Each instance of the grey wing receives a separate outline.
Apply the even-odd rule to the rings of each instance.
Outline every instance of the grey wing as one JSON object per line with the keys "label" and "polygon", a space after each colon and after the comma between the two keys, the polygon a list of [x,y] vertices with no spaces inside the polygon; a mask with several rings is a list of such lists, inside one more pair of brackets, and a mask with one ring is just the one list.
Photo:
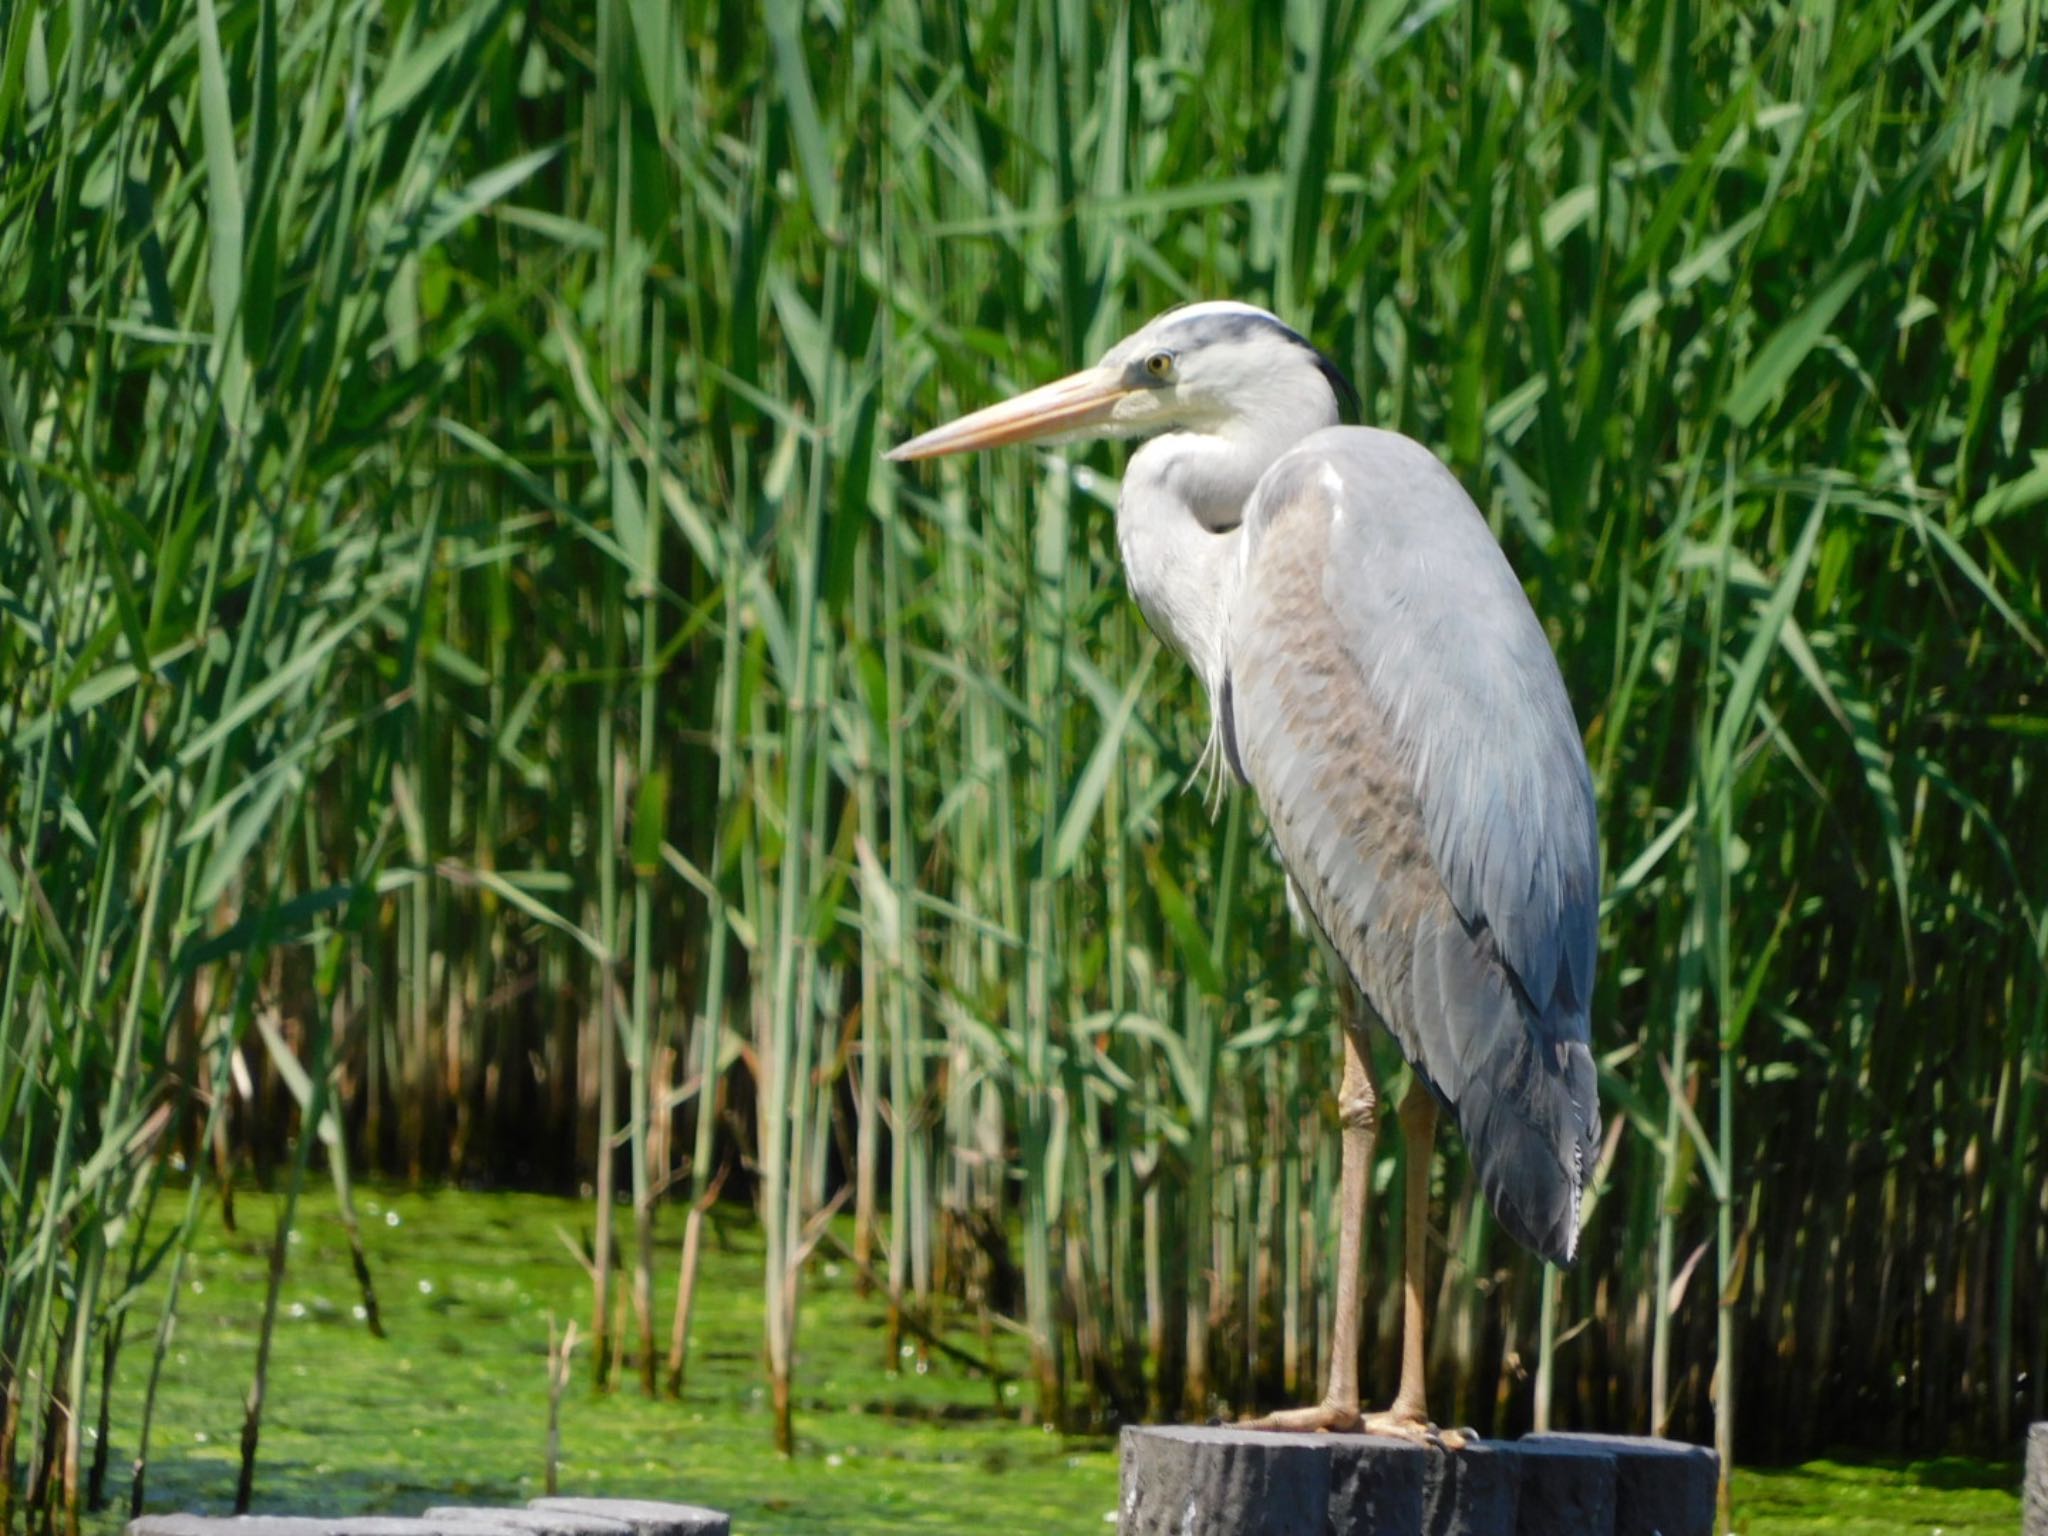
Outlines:
{"label": "grey wing", "polygon": [[1242,571],[1226,627],[1229,749],[1259,796],[1283,859],[1322,930],[1406,1055],[1454,1111],[1491,1206],[1513,1236],[1547,1258],[1568,1262],[1576,1248],[1580,1197],[1600,1129],[1589,1030],[1599,885],[1597,832],[1590,776],[1568,699],[1544,633],[1488,527],[1455,479],[1426,449],[1392,433],[1343,427],[1315,434],[1268,470],[1246,511]]}

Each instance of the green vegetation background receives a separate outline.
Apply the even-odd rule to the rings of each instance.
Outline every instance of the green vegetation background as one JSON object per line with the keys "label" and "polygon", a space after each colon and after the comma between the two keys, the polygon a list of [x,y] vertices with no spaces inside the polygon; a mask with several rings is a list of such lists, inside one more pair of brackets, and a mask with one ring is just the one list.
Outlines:
{"label": "green vegetation background", "polygon": [[[1347,367],[1367,415],[1442,452],[1490,515],[1556,643],[1595,766],[1608,874],[1596,1031],[1611,1132],[1579,1269],[1548,1277],[1490,1228],[1455,1148],[1442,1163],[1432,1394],[1444,1417],[1509,1433],[1540,1417],[1722,1437],[1750,1460],[1860,1448],[2001,1453],[2048,1404],[2048,927],[2042,920],[2048,367],[2043,4],[1428,3],[705,6],[198,0],[193,4],[13,5],[0,14],[0,1345],[9,1498],[76,1503],[101,1405],[134,1432],[130,1379],[176,1276],[142,1216],[172,1162],[335,1177],[304,1209],[347,1208],[347,1168],[597,1190],[592,1236],[651,1294],[654,1255],[720,1169],[759,1214],[767,1391],[804,1421],[807,1237],[835,1198],[902,1308],[1025,1332],[1029,1410],[1075,1424],[1236,1409],[1311,1392],[1327,1316],[1334,1056],[1322,985],[1242,795],[1215,819],[1185,787],[1203,732],[1194,690],[1129,609],[1109,531],[1116,453],[1003,455],[906,477],[878,460],[888,441],[1077,363],[1168,302],[1221,294],[1268,302]],[[1390,1380],[1398,1137],[1375,1169],[1370,1380]],[[624,1305],[607,1325],[652,1372],[656,1312]]]}
{"label": "green vegetation background", "polygon": [[[697,1500],[731,1512],[740,1536],[873,1531],[1107,1531],[1118,1493],[1113,1440],[1065,1436],[1015,1423],[1026,1352],[1012,1339],[997,1346],[1004,1384],[906,1344],[893,1372],[882,1361],[881,1299],[860,1297],[842,1264],[822,1263],[806,1304],[804,1393],[796,1467],[773,1454],[759,1362],[759,1232],[736,1212],[709,1247],[689,1398],[681,1407],[625,1392],[594,1396],[577,1380],[561,1401],[561,1492]],[[293,1286],[276,1345],[277,1399],[265,1438],[260,1511],[331,1509],[407,1514],[441,1502],[518,1503],[545,1493],[548,1341],[588,1305],[580,1271],[560,1240],[587,1227],[588,1207],[564,1198],[373,1187],[361,1205],[390,1338],[365,1347],[345,1234],[330,1216],[301,1221],[292,1250]],[[188,1267],[151,1477],[152,1503],[166,1509],[226,1510],[235,1484],[236,1429],[260,1310],[275,1201],[245,1198],[239,1238],[209,1220]],[[1740,1471],[1735,1482],[1736,1529],[1750,1536],[1925,1536],[1929,1530],[2009,1536],[2019,1519],[2013,1466],[1949,1458],[1897,1463],[1817,1461],[1795,1469]],[[124,1395],[138,1389],[146,1357],[138,1350],[123,1377]],[[116,1507],[89,1523],[110,1536],[126,1514]]]}

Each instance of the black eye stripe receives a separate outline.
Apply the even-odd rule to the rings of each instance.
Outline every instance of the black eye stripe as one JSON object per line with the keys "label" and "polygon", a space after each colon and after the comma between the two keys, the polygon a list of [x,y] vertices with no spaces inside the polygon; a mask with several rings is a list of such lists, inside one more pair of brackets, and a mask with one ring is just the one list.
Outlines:
{"label": "black eye stripe", "polygon": [[[1300,334],[1272,315],[1261,312],[1230,310],[1185,316],[1177,323],[1186,327],[1195,347],[1242,337],[1253,332],[1275,333],[1307,351],[1329,385],[1338,405],[1340,418],[1356,421],[1362,419],[1362,403],[1355,387],[1335,362]],[[1169,317],[1190,306],[1179,306],[1166,312]]]}

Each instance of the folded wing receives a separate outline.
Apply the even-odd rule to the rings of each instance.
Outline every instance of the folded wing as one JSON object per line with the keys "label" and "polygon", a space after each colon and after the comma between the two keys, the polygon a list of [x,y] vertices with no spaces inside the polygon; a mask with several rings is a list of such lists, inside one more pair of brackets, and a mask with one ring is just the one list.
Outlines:
{"label": "folded wing", "polygon": [[1580,1197],[1600,1129],[1589,1030],[1599,884],[1597,833],[1589,772],[1572,711],[1547,640],[1493,535],[1454,477],[1425,449],[1393,433],[1341,427],[1312,435],[1265,474],[1246,511],[1242,574],[1227,625],[1227,748],[1258,795],[1282,857],[1321,929],[1407,1057],[1455,1114],[1495,1214],[1516,1238],[1545,1258],[1568,1263],[1576,1248]]}

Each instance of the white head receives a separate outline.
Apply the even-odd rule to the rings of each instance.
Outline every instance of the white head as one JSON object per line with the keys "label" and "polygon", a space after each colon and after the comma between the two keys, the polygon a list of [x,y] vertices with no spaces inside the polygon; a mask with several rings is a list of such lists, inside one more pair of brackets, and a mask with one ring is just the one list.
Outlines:
{"label": "white head", "polygon": [[1256,452],[1273,443],[1272,457],[1315,429],[1337,423],[1347,405],[1355,410],[1356,392],[1332,362],[1267,310],[1231,301],[1212,301],[1170,309],[1115,346],[1093,367],[933,430],[887,453],[891,460],[918,459],[1027,441],[1110,436],[1131,437],[1181,430],[1230,440]]}
{"label": "white head", "polygon": [[1218,300],[1167,311],[1115,346],[1095,366],[935,429],[889,452],[891,460],[911,460],[1037,440],[1083,437],[1152,437],[1127,464],[1116,508],[1119,548],[1132,592],[1154,627],[1199,673],[1214,700],[1221,684],[1226,617],[1240,567],[1230,531],[1240,526],[1248,499],[1263,472],[1310,433],[1336,424],[1357,396],[1333,363],[1269,312],[1246,304]]}

